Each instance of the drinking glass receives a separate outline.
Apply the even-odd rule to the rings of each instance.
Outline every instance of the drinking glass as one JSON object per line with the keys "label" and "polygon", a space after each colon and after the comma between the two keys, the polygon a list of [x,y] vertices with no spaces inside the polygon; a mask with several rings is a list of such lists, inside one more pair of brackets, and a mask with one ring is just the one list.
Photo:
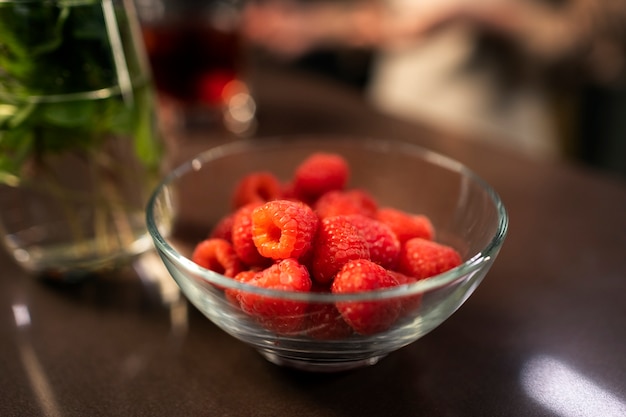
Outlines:
{"label": "drinking glass", "polygon": [[122,266],[151,247],[144,220],[144,208],[149,192],[162,173],[163,147],[157,129],[154,93],[134,5],[131,0],[0,0],[0,229],[5,247],[26,270],[49,277],[74,279]]}
{"label": "drinking glass", "polygon": [[210,134],[233,138],[248,136],[254,132],[256,121],[256,105],[247,80],[244,48],[240,32],[241,2],[237,0],[136,0],[143,36],[155,81],[162,105],[164,130],[175,134],[177,130],[185,133],[201,130]]}

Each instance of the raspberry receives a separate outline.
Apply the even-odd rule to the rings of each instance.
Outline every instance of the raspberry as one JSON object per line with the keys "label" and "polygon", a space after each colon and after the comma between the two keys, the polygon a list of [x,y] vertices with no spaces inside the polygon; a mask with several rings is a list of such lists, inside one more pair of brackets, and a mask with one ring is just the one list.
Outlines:
{"label": "raspberry", "polygon": [[333,303],[313,303],[309,305],[307,327],[307,335],[313,339],[324,340],[334,340],[346,338],[353,333],[352,327],[346,323],[341,314]]}
{"label": "raspberry", "polygon": [[264,267],[270,264],[272,261],[264,257],[259,253],[254,243],[252,235],[252,211],[261,204],[257,203],[250,203],[238,209],[234,214],[232,233],[232,239],[234,250],[242,261],[249,266],[260,266]]}
{"label": "raspberry", "polygon": [[[358,333],[364,335],[371,335],[388,329],[399,317],[402,306],[399,298],[375,301],[342,301],[335,304],[346,322]],[[331,287],[332,294],[352,293],[370,291],[397,286],[398,282],[391,273],[379,265],[367,260],[354,260],[345,264],[337,274]]]}
{"label": "raspberry", "polygon": [[205,268],[215,272],[232,278],[244,268],[230,242],[223,239],[207,239],[197,244],[192,254],[192,261]]}
{"label": "raspberry", "polygon": [[[416,294],[407,296],[400,299],[402,308],[401,309],[401,315],[408,315],[418,309],[421,304],[422,296],[421,292]],[[389,271],[394,277],[398,281],[398,285],[408,285],[417,282],[418,280],[417,278],[411,277],[396,271]]]}
{"label": "raspberry", "polygon": [[[245,283],[251,281],[256,275],[258,271],[250,270],[245,270],[240,272],[233,277],[234,280]],[[240,307],[238,296],[240,290],[232,288],[227,288],[225,291],[225,297],[229,302],[235,306]]]}
{"label": "raspberry", "polygon": [[260,171],[251,173],[242,178],[236,185],[233,195],[233,207],[236,209],[250,203],[262,203],[280,198],[282,190],[280,182],[271,172]]}
{"label": "raspberry", "polygon": [[360,214],[369,217],[375,217],[378,207],[376,200],[366,191],[358,189],[343,191],[337,190],[328,192],[322,195],[315,203],[314,208],[320,219],[337,215]]}
{"label": "raspberry", "polygon": [[433,240],[434,236],[434,228],[429,218],[423,215],[415,215],[396,209],[388,207],[384,207],[379,209],[376,216],[378,220],[388,225],[393,230],[401,244],[412,238],[418,237]]}
{"label": "raspberry", "polygon": [[315,281],[321,284],[329,284],[344,264],[351,260],[360,259],[369,259],[370,255],[367,242],[357,229],[346,216],[336,216],[323,219],[320,223],[314,244],[311,264],[313,276]]}
{"label": "raspberry", "polygon": [[310,207],[301,202],[285,200],[274,200],[257,207],[252,211],[252,237],[255,245],[262,256],[276,260],[291,258],[297,259],[310,250],[319,223],[319,219]]}
{"label": "raspberry", "polygon": [[[240,291],[238,298],[242,310],[256,319],[259,323],[272,332],[279,334],[292,334],[302,329],[306,318],[307,301],[293,301]],[[307,269],[292,258],[283,260],[256,274],[248,283],[262,288],[287,291],[307,292],[311,290],[312,282]]]}
{"label": "raspberry", "polygon": [[232,243],[232,229],[234,221],[234,213],[231,213],[221,218],[212,229],[209,234],[209,238],[217,238],[226,240]]}
{"label": "raspberry", "polygon": [[281,199],[297,201],[302,201],[296,195],[294,189],[294,184],[292,183],[288,183],[283,186],[282,195]]}
{"label": "raspberry", "polygon": [[431,240],[420,238],[414,238],[407,241],[402,247],[399,259],[397,270],[406,275],[420,279],[430,277],[447,271],[461,264],[462,260],[460,255],[454,248]]}
{"label": "raspberry", "polygon": [[400,251],[400,244],[395,234],[390,227],[383,223],[371,218],[360,215],[347,215],[349,222],[355,225],[367,242],[370,255],[370,260],[382,266],[387,269],[394,269],[397,263]]}
{"label": "raspberry", "polygon": [[344,189],[349,179],[349,168],[348,164],[343,157],[337,154],[319,152],[311,155],[306,159],[296,168],[293,178],[293,192],[295,197],[303,201],[308,204],[312,204],[315,201],[323,194],[329,191]]}

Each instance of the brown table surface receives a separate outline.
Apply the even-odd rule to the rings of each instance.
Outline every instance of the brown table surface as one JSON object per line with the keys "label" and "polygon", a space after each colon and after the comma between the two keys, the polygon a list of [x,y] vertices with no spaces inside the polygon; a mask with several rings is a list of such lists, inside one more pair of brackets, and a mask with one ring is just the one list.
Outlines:
{"label": "brown table surface", "polygon": [[[307,374],[280,368],[265,361],[254,351],[221,331],[178,295],[169,276],[161,280],[139,279],[129,271],[69,286],[51,285],[25,275],[5,252],[0,253],[0,416],[9,416],[332,416],[626,416],[626,184],[622,180],[575,166],[531,160],[514,153],[380,115],[365,104],[356,94],[325,83],[307,84],[279,76],[256,84],[259,101],[259,136],[304,133],[342,133],[408,139],[462,161],[493,185],[504,201],[510,216],[509,234],[497,262],[475,293],[448,321],[418,341],[386,357],[375,366],[341,374]],[[179,159],[203,150],[208,142],[197,138],[183,142],[176,150]],[[31,321],[18,325],[25,309]]]}

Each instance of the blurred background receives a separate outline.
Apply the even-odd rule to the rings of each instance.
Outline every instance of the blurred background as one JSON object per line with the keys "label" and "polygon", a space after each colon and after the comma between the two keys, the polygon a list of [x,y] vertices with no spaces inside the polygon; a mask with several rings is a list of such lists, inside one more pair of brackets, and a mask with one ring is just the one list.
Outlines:
{"label": "blurred background", "polygon": [[240,136],[254,135],[255,124],[254,86],[246,81],[246,66],[270,65],[319,76],[352,90],[380,111],[398,118],[443,127],[469,140],[488,141],[534,158],[566,160],[626,178],[626,1],[609,0],[268,0],[135,0],[159,92],[171,110],[185,103],[185,122],[173,110],[168,120],[179,120],[173,124],[188,126],[205,122],[210,108],[228,131]]}

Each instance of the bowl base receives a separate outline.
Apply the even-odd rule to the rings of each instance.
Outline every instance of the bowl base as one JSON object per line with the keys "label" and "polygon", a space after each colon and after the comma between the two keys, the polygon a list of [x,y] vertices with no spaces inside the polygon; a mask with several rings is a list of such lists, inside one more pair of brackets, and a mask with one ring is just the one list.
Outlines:
{"label": "bowl base", "polygon": [[333,361],[329,361],[305,359],[291,358],[281,356],[273,352],[265,350],[257,350],[265,359],[274,364],[280,366],[308,372],[329,373],[347,371],[374,365],[387,355],[381,355],[359,360]]}

